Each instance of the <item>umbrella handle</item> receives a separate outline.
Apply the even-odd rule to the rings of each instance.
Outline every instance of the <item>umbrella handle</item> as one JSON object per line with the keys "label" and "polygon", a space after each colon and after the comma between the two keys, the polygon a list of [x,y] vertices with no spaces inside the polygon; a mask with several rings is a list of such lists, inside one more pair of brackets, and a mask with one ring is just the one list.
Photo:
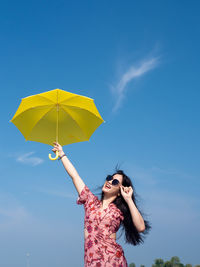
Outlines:
{"label": "umbrella handle", "polygon": [[57,160],[59,156],[58,150],[57,152],[56,150],[56,155],[53,159],[50,153],[49,155],[49,159],[52,160]]}

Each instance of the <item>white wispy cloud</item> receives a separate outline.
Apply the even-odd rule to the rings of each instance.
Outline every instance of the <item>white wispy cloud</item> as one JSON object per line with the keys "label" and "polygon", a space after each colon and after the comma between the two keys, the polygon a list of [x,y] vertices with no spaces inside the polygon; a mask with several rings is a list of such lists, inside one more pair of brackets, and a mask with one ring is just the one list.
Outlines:
{"label": "white wispy cloud", "polygon": [[123,99],[125,95],[125,90],[127,89],[127,85],[132,81],[137,78],[142,76],[146,73],[158,66],[159,60],[159,58],[157,57],[151,57],[153,58],[143,60],[140,64],[136,66],[135,64],[131,65],[121,76],[119,80],[116,85],[111,87],[112,92],[116,98],[116,102],[114,107],[113,110],[114,111],[118,110],[121,105]]}
{"label": "white wispy cloud", "polygon": [[31,156],[36,153],[34,152],[29,152],[21,155],[19,155],[16,157],[16,161],[21,162],[19,163],[28,164],[34,166],[36,166],[43,163],[44,161],[43,159],[35,156]]}

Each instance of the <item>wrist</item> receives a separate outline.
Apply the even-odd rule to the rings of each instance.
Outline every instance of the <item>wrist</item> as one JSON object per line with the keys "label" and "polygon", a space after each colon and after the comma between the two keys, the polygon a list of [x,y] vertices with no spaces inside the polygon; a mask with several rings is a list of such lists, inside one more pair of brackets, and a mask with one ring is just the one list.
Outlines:
{"label": "wrist", "polygon": [[64,157],[66,157],[66,154],[62,154],[62,156],[59,156],[58,160],[60,160]]}
{"label": "wrist", "polygon": [[131,196],[130,198],[126,198],[126,200],[125,200],[128,205],[133,202]]}
{"label": "wrist", "polygon": [[59,157],[61,157],[65,154],[63,150],[59,152]]}

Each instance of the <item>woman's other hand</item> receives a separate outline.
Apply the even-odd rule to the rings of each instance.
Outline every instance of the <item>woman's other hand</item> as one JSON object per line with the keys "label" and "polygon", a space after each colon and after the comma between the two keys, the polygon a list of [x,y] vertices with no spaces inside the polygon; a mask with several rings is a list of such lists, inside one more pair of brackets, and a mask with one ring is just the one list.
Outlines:
{"label": "woman's other hand", "polygon": [[54,144],[54,148],[52,150],[55,154],[56,152],[57,150],[60,157],[61,157],[64,153],[62,146],[58,143],[56,142],[52,143]]}
{"label": "woman's other hand", "polygon": [[132,199],[133,189],[131,186],[127,187],[121,185],[120,188],[121,194],[126,202]]}

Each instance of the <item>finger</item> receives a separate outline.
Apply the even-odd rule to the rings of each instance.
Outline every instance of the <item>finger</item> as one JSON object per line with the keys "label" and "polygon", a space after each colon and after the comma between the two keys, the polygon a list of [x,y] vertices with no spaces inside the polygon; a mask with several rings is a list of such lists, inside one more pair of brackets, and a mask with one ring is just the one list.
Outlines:
{"label": "finger", "polygon": [[58,146],[60,145],[56,142],[54,142],[52,143],[56,146]]}

